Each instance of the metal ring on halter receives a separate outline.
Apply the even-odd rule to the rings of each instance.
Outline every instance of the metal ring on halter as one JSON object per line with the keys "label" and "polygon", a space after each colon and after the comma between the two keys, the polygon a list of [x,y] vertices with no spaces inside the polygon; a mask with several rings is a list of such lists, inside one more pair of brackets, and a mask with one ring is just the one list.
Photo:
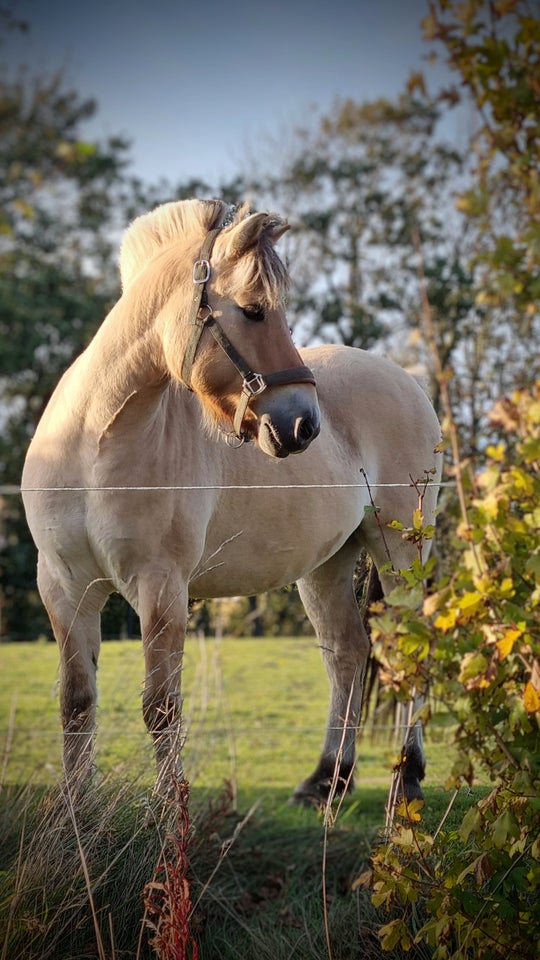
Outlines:
{"label": "metal ring on halter", "polygon": [[[197,315],[197,320],[205,324],[213,314],[213,310],[209,303],[203,303],[199,308]],[[208,312],[203,316],[202,311],[206,311]]]}
{"label": "metal ring on halter", "polygon": [[242,390],[251,397],[256,397],[267,389],[267,383],[263,374],[251,372],[243,381]]}
{"label": "metal ring on halter", "polygon": [[225,441],[228,446],[233,449],[237,449],[241,447],[246,441],[247,443],[247,438],[242,434],[238,435],[232,431],[230,432],[224,433]]}

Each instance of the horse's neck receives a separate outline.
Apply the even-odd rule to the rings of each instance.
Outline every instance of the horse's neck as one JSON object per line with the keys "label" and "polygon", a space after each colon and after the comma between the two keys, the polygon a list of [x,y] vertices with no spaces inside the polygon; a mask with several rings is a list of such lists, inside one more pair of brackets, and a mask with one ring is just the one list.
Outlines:
{"label": "horse's neck", "polygon": [[137,316],[128,316],[123,302],[119,301],[105,320],[88,347],[68,372],[65,385],[61,391],[61,401],[64,405],[67,397],[74,418],[89,435],[99,436],[112,423],[131,397],[147,392],[150,403],[157,402],[160,391],[166,385],[167,377],[160,340],[155,323],[143,323]]}

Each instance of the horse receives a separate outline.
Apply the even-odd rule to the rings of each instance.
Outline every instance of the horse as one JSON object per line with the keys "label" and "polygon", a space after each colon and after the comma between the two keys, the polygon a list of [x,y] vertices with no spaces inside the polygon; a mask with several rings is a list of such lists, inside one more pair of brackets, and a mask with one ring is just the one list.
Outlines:
{"label": "horse", "polygon": [[[389,524],[396,519],[407,524],[418,505],[417,478],[430,477],[422,497],[426,523],[434,522],[440,465],[440,426],[428,396],[414,378],[390,360],[354,348],[326,345],[296,350],[283,308],[290,275],[274,246],[289,224],[274,214],[231,208],[221,200],[169,202],[134,220],[123,236],[120,254],[121,296],[87,347],[61,378],[38,424],[27,453],[21,483],[28,525],[38,550],[37,582],[59,649],[64,776],[86,782],[94,767],[94,739],[101,610],[110,593],[119,592],[139,613],[145,660],[143,717],[155,747],[159,783],[167,783],[182,768],[179,744],[182,662],[190,599],[259,594],[295,582],[320,646],[330,682],[328,721],[318,764],[293,792],[296,802],[321,804],[328,796],[333,778],[341,791],[351,789],[363,685],[371,645],[353,591],[354,564],[363,549],[372,557],[384,593],[396,585],[393,573],[411,565],[419,549]],[[408,799],[420,796],[425,760],[417,726],[411,736],[404,784]]]}

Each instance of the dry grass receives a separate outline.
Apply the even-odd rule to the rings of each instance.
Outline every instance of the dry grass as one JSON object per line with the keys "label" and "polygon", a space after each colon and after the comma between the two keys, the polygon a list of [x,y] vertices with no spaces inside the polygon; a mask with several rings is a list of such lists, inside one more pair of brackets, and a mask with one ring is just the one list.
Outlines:
{"label": "dry grass", "polygon": [[[373,944],[366,956],[380,956],[368,894],[351,892],[352,881],[365,866],[375,829],[370,825],[367,834],[358,829],[358,800],[342,810],[342,825],[334,827],[324,845],[324,825],[313,811],[289,807],[281,797],[269,804],[268,799],[242,816],[234,807],[232,786],[194,807],[190,826],[178,795],[164,802],[131,783],[109,779],[72,797],[59,787],[36,797],[30,790],[5,793],[0,810],[5,869],[1,877],[2,928],[0,938],[2,960],[155,960],[214,960],[294,957],[341,960],[356,957],[360,941]],[[380,819],[383,796],[376,797]],[[322,867],[323,855],[326,863],[324,893]]]}

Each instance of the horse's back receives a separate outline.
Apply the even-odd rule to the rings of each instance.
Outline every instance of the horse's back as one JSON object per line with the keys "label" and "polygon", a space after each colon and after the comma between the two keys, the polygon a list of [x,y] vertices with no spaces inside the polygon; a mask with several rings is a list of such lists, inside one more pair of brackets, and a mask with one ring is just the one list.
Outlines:
{"label": "horse's back", "polygon": [[[387,396],[391,402],[401,397],[406,397],[412,402],[417,401],[426,409],[434,413],[433,408],[425,389],[421,386],[417,378],[413,376],[405,369],[390,359],[359,348],[330,344],[305,348],[300,351],[304,360],[312,364],[317,376],[317,386],[319,390],[322,386],[325,392],[329,389],[336,391],[335,400],[339,402],[346,401],[349,393],[352,389],[356,397],[367,403],[372,399],[377,400],[381,396]],[[342,393],[344,387],[347,391],[347,397]]]}
{"label": "horse's back", "polygon": [[334,431],[341,433],[344,441],[350,440],[358,448],[358,443],[364,450],[376,447],[376,454],[383,456],[390,444],[395,456],[409,450],[429,452],[440,442],[440,425],[429,397],[416,378],[392,361],[360,349],[343,346],[329,345],[302,350],[303,359],[314,369],[322,411]]}

